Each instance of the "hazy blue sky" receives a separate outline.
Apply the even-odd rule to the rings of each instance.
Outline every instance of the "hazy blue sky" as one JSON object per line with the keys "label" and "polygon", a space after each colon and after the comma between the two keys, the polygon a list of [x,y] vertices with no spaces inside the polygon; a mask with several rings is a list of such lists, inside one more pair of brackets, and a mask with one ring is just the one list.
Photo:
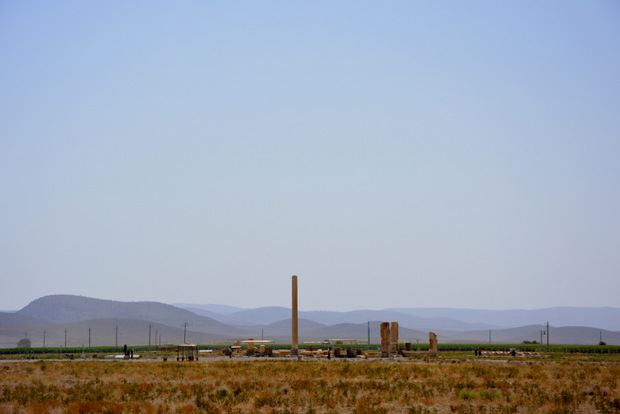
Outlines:
{"label": "hazy blue sky", "polygon": [[245,307],[290,306],[290,275],[299,275],[300,309],[348,310],[370,308],[438,306],[495,309],[571,306],[620,306],[620,1],[325,1],[300,2],[2,1],[0,5],[0,309],[19,309],[40,296],[61,293],[131,301],[215,303]]}

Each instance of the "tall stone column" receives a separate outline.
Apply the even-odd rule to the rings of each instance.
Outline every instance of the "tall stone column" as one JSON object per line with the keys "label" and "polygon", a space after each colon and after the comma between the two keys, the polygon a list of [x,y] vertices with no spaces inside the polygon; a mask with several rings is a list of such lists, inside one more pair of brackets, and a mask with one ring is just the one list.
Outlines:
{"label": "tall stone column", "polygon": [[382,322],[380,326],[381,342],[381,357],[390,357],[390,324],[387,322]]}
{"label": "tall stone column", "polygon": [[297,276],[293,275],[292,278],[292,342],[291,355],[298,355],[298,295]]}
{"label": "tall stone column", "polygon": [[398,355],[398,346],[399,330],[399,326],[398,322],[391,322],[390,333],[390,353],[394,355]]}
{"label": "tall stone column", "polygon": [[434,332],[429,332],[429,341],[430,345],[429,354],[431,356],[436,356],[438,355],[438,351],[437,336]]}

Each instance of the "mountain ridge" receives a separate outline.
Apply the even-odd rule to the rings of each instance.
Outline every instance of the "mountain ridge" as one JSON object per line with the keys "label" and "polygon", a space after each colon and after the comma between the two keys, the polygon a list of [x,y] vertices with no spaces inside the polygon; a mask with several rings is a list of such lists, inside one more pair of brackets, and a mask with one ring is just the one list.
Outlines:
{"label": "mountain ridge", "polygon": [[450,317],[454,318],[457,314],[459,320],[469,323],[484,323],[498,327],[513,327],[539,323],[543,324],[548,321],[557,326],[588,326],[615,331],[620,330],[620,308],[608,307],[584,307],[561,306],[529,310],[522,309],[500,310],[488,310],[457,308],[393,308],[389,309],[427,318]]}
{"label": "mountain ridge", "polygon": [[[544,325],[548,321],[556,326],[589,326],[599,329],[614,331],[620,330],[620,308],[604,307],[553,307],[533,310],[488,310],[453,308],[390,308],[382,310],[358,310],[342,312],[330,311],[299,311],[299,316],[311,320],[328,325],[339,323],[360,323],[376,320],[392,321],[397,320],[402,325],[417,329],[421,328],[446,329],[461,331],[483,329],[501,329],[533,324]],[[224,323],[257,326],[268,324],[290,317],[291,308],[271,306],[253,309],[246,309],[224,314],[197,311],[197,313],[216,319]],[[186,309],[197,310],[192,305]]]}
{"label": "mountain ridge", "polygon": [[63,324],[92,319],[112,319],[116,318],[141,319],[159,323],[170,326],[180,326],[187,324],[195,329],[216,333],[231,332],[237,334],[245,334],[244,329],[227,325],[208,317],[198,315],[187,310],[158,302],[124,302],[69,295],[50,295],[37,299],[16,313],[46,320],[59,324]]}
{"label": "mountain ridge", "polygon": [[[69,295],[50,295],[35,300],[20,311],[0,314],[0,347],[12,347],[17,341],[30,333],[33,339],[33,346],[41,345],[63,346],[68,331],[68,341],[75,347],[95,340],[97,345],[114,345],[117,340],[143,344],[164,342],[179,343],[187,336],[189,340],[201,343],[215,343],[262,337],[284,343],[290,342],[291,326],[291,309],[277,306],[252,309],[242,309],[220,305],[199,305],[185,304],[188,308],[207,313],[212,316],[203,316],[190,310],[158,302],[123,302]],[[513,328],[464,322],[450,318],[450,308],[424,308],[417,313],[433,317],[427,318],[407,314],[417,312],[416,308],[402,308],[397,310],[359,310],[347,312],[317,311],[300,311],[300,342],[339,338],[367,341],[369,327],[372,344],[379,341],[379,325],[381,321],[399,321],[400,340],[424,343],[428,341],[428,331],[438,333],[440,343],[489,343],[489,334],[493,343],[520,343],[524,341],[540,341],[540,331],[545,328],[537,311],[523,314],[538,321]],[[620,344],[620,329],[610,330],[589,326],[557,326],[551,325],[551,343],[584,344],[596,344],[600,335],[609,345]],[[492,315],[492,311],[470,310],[455,310],[468,318],[484,319],[479,315]],[[588,309],[581,319],[596,316],[598,311],[607,312],[611,319],[620,308]],[[562,309],[538,310],[545,315],[561,315]],[[578,312],[579,308],[568,308],[568,314]],[[222,309],[226,314],[218,314],[212,309]],[[499,316],[505,319],[509,312]],[[115,339],[116,334],[123,338]]]}

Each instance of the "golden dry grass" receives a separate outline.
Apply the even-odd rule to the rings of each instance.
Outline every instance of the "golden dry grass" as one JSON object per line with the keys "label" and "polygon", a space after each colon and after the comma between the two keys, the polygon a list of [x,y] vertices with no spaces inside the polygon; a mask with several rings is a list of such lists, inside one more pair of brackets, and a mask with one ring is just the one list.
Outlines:
{"label": "golden dry grass", "polygon": [[297,413],[551,413],[616,413],[620,411],[618,380],[620,376],[620,362],[546,361],[444,361],[437,360],[370,361],[220,361],[178,362],[132,361],[74,361],[0,362],[0,413]]}

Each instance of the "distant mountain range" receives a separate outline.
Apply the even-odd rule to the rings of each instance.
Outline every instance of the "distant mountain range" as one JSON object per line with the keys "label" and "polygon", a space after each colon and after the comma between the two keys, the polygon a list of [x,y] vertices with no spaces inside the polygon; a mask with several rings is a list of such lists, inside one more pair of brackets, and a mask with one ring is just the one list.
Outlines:
{"label": "distant mountain range", "polygon": [[[266,307],[254,309],[244,309],[221,305],[176,304],[172,305],[155,302],[123,302],[68,295],[53,295],[37,299],[18,312],[0,312],[0,347],[14,347],[19,339],[28,337],[34,346],[69,347],[133,344],[138,345],[190,342],[205,344],[228,342],[241,339],[271,339],[278,343],[290,343],[291,321],[291,309],[282,307]],[[538,341],[547,321],[551,324],[549,340],[551,344],[597,344],[601,338],[610,345],[620,345],[620,308],[588,308],[563,307],[547,309],[498,311],[442,308],[413,308],[341,312],[323,311],[301,311],[299,325],[300,341],[321,341],[327,339],[354,339],[367,341],[369,332],[371,343],[379,342],[379,325],[381,321],[398,321],[400,326],[399,335],[401,341],[428,343],[428,331],[436,332],[440,343],[489,343],[489,336],[492,343],[520,343],[525,340]]]}
{"label": "distant mountain range", "polygon": [[[493,328],[498,326],[482,323],[470,323],[461,321],[448,317],[422,318],[405,312],[389,310],[360,310],[347,312],[319,311],[302,311],[298,312],[299,317],[317,322],[326,325],[333,325],[339,323],[347,323],[358,324],[370,321],[398,321],[400,325],[422,329],[432,329],[467,330]],[[260,326],[283,320],[291,317],[291,309],[283,307],[264,307],[256,309],[243,309],[222,315],[193,305],[185,308],[200,315],[212,318],[228,324],[244,326]]]}
{"label": "distant mountain range", "polygon": [[[554,307],[534,310],[485,310],[450,308],[396,308],[381,310],[361,310],[345,312],[323,311],[299,311],[299,317],[330,325],[341,323],[362,323],[375,320],[386,321],[399,321],[400,325],[421,329],[445,329],[459,331],[478,329],[493,329],[510,328],[528,325],[542,325],[548,322],[555,326],[587,326],[600,329],[616,331],[620,330],[620,308],[604,307]],[[291,308],[279,307],[265,307],[254,309],[246,309],[217,305],[173,304],[175,306],[189,310],[199,315],[206,316],[227,324],[256,326],[264,325],[290,317]]]}

